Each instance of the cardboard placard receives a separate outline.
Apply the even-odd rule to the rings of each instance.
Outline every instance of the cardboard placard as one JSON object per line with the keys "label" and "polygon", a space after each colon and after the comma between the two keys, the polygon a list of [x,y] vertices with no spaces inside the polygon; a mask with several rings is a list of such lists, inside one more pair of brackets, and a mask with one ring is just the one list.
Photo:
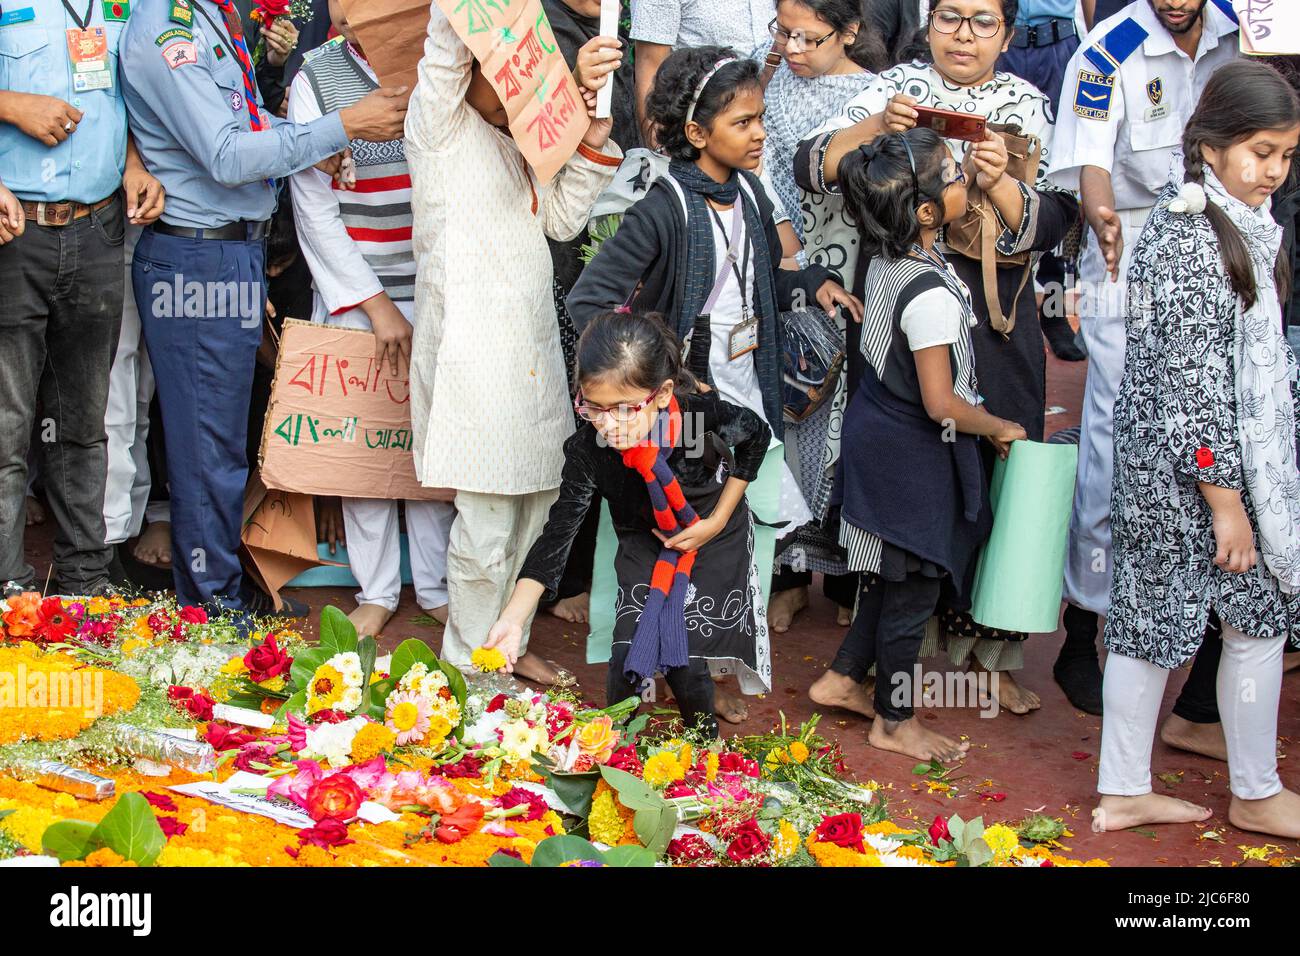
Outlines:
{"label": "cardboard placard", "polygon": [[577,149],[590,124],[582,94],[561,53],[540,0],[434,0],[473,54],[504,105],[513,137],[541,184],[548,183]]}
{"label": "cardboard placard", "polygon": [[429,0],[341,0],[348,24],[355,33],[369,63],[382,85],[390,87],[406,86],[408,95],[416,85],[418,64],[422,56],[428,29],[430,9]]}
{"label": "cardboard placard", "polygon": [[[422,487],[416,476],[413,460],[413,433],[410,420],[409,371],[403,367],[395,377],[387,364],[375,360],[375,339],[371,332],[286,320],[281,338],[274,382],[260,449],[261,478],[268,489],[315,495],[393,499],[448,499],[446,490]],[[315,558],[317,546],[313,535],[308,556]]]}
{"label": "cardboard placard", "polygon": [[317,555],[316,531],[313,498],[308,494],[268,490],[255,473],[250,478],[245,494],[241,540],[245,558],[244,569],[274,601],[276,611],[284,607],[278,591],[305,570],[325,564]]}
{"label": "cardboard placard", "polygon": [[1293,0],[1234,0],[1233,6],[1238,15],[1240,27],[1240,46],[1243,53],[1259,55],[1287,55],[1300,54],[1300,5]]}

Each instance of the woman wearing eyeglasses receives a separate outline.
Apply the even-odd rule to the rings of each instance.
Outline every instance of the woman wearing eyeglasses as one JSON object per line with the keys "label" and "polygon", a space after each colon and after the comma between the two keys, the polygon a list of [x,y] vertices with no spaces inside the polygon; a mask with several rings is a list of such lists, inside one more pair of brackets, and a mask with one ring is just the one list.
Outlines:
{"label": "woman wearing eyeglasses", "polygon": [[[1010,123],[1042,141],[1042,151],[1034,184],[1019,182],[1006,174],[1008,157],[1004,140],[992,131],[976,144],[948,138],[948,147],[995,212],[1001,230],[995,241],[998,254],[1032,253],[1029,265],[997,267],[997,295],[1001,311],[1013,323],[1005,333],[992,327],[980,260],[947,251],[956,274],[972,289],[977,326],[971,331],[983,398],[991,414],[1023,424],[1030,439],[1042,441],[1045,424],[1045,355],[1037,305],[1032,288],[1020,289],[1038,254],[1057,247],[1079,215],[1074,195],[1047,185],[1052,129],[1047,98],[1029,82],[996,69],[997,59],[1009,46],[1018,9],[1017,0],[938,0],[929,13],[927,33],[931,62],[915,60],[882,73],[874,85],[849,103],[844,113],[801,144],[794,166],[801,186],[815,192],[837,193],[841,159],[884,133],[914,128],[918,105],[985,117],[989,123]],[[995,694],[1001,707],[1022,715],[1041,706],[1037,695],[1019,685],[1010,673],[1023,667],[1023,635],[976,626],[968,615],[948,610],[941,617],[950,659],[955,666],[971,660],[977,668],[999,673]],[[862,372],[863,359],[850,341],[850,388]],[[858,294],[866,266],[861,256],[852,289]]]}

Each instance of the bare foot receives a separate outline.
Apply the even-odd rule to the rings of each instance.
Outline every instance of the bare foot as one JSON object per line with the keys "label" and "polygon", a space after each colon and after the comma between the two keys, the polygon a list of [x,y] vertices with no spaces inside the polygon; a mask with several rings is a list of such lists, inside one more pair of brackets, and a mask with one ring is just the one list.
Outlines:
{"label": "bare foot", "polygon": [[1139,825],[1173,823],[1192,823],[1205,821],[1213,815],[1210,809],[1174,797],[1151,793],[1138,796],[1101,795],[1098,807],[1093,810],[1091,825],[1093,832],[1110,832],[1128,829]]}
{"label": "bare foot", "polygon": [[1262,833],[1291,840],[1300,839],[1300,794],[1285,789],[1270,797],[1256,800],[1246,800],[1233,796],[1229,809],[1229,821],[1239,829]]}
{"label": "bare foot", "polygon": [[559,668],[551,662],[531,652],[526,652],[517,659],[513,672],[516,677],[548,686],[556,681],[560,673]]}
{"label": "bare foot", "polygon": [[347,616],[355,627],[359,636],[379,636],[390,619],[394,612],[382,606],[374,604],[361,604]]}
{"label": "bare foot", "polygon": [[783,633],[787,632],[795,616],[808,606],[808,587],[797,587],[774,593],[769,600],[768,611],[768,624],[773,633]]}
{"label": "bare foot", "polygon": [[938,760],[946,763],[963,759],[969,747],[969,742],[954,740],[927,729],[916,716],[897,723],[878,716],[873,722],[867,741],[878,749],[902,754],[921,761]]}
{"label": "bare foot", "polygon": [[733,724],[740,724],[749,717],[747,705],[742,697],[727,690],[718,685],[715,689],[715,713],[722,719]]}
{"label": "bare foot", "polygon": [[844,627],[850,626],[852,622],[852,609],[843,607],[838,607],[836,621],[837,626]]}
{"label": "bare foot", "polygon": [[820,706],[844,709],[869,718],[875,717],[872,695],[874,691],[874,683],[869,681],[865,684],[859,684],[850,677],[828,670],[819,677],[809,689],[809,696],[812,701]]}
{"label": "bare foot", "polygon": [[170,521],[157,521],[149,524],[138,538],[132,552],[135,558],[144,564],[162,568],[170,568],[172,557],[170,529]]}
{"label": "bare foot", "polygon": [[559,600],[549,608],[549,612],[554,616],[571,623],[584,623],[588,622],[590,595],[588,591],[583,593]]}
{"label": "bare foot", "polygon": [[44,507],[38,499],[29,495],[25,499],[26,515],[26,526],[42,525],[46,519],[46,515]]}
{"label": "bare foot", "polygon": [[984,708],[995,702],[1002,708],[1018,715],[1023,715],[1041,707],[1041,701],[1037,694],[1019,685],[1009,671],[991,672],[986,670],[981,666],[975,663],[974,670],[989,675],[987,689],[981,687],[979,693],[980,704]]}
{"label": "bare foot", "polygon": [[440,606],[432,609],[426,608],[422,608],[423,612],[434,619],[440,624],[445,626],[447,622],[449,613],[449,607],[446,603]]}
{"label": "bare foot", "polygon": [[1195,723],[1171,713],[1160,729],[1160,739],[1169,746],[1222,761],[1227,761],[1226,743],[1222,723],[1205,724]]}

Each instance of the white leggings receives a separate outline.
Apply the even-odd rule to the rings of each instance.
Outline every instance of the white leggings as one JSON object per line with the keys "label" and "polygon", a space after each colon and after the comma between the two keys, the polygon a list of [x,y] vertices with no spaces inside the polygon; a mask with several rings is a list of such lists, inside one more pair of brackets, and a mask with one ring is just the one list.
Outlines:
{"label": "white leggings", "polygon": [[[359,604],[375,604],[395,612],[399,603],[401,587],[398,506],[397,500],[344,498],[342,504],[349,562],[354,576],[361,587],[355,598]],[[448,603],[446,576],[448,538],[456,514],[454,506],[448,502],[407,500],[406,519],[413,582],[419,606],[427,610],[437,609]]]}
{"label": "white leggings", "polygon": [[[1282,790],[1276,760],[1277,722],[1282,680],[1282,657],[1286,638],[1268,639],[1249,637],[1225,623],[1223,627],[1223,651],[1217,675],[1217,697],[1227,746],[1231,792],[1238,798],[1252,800],[1267,798]],[[1169,671],[1149,662],[1111,652],[1106,661],[1103,688],[1104,710],[1098,790],[1101,794],[1133,796],[1151,793],[1151,755],[1158,717]]]}

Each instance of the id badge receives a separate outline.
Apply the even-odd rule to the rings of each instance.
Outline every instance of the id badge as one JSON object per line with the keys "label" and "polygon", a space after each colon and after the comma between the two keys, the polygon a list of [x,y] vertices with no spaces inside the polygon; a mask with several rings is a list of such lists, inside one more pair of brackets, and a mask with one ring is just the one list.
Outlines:
{"label": "id badge", "polygon": [[1167,104],[1162,104],[1149,107],[1144,114],[1144,121],[1151,122],[1166,118],[1169,114],[1169,108]]}
{"label": "id badge", "polygon": [[105,27],[97,26],[86,29],[71,28],[66,31],[66,40],[70,59],[76,73],[91,72],[108,72],[108,53]]}
{"label": "id badge", "polygon": [[758,318],[755,317],[744,321],[733,328],[729,336],[729,359],[733,361],[757,349],[758,345]]}
{"label": "id badge", "polygon": [[78,93],[97,90],[111,90],[113,86],[112,75],[108,69],[102,69],[84,72],[73,73],[73,90]]}

